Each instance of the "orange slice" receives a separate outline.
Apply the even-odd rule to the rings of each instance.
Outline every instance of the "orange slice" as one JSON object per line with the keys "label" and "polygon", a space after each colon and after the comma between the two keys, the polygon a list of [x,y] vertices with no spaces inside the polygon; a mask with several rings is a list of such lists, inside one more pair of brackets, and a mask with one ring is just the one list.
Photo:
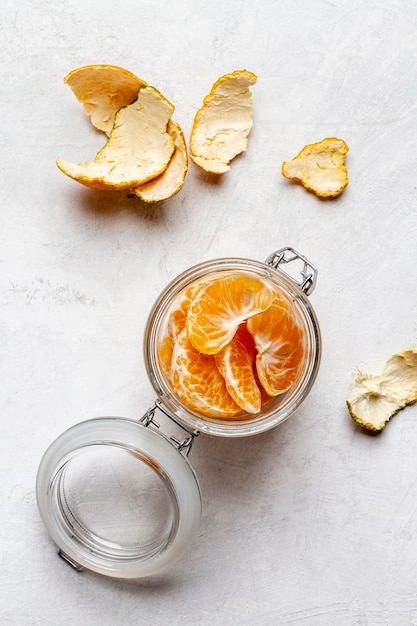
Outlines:
{"label": "orange slice", "polygon": [[171,380],[171,367],[173,351],[173,341],[171,335],[165,335],[162,340],[158,346],[158,357],[161,368],[164,375],[168,382]]}
{"label": "orange slice", "polygon": [[247,323],[248,330],[255,340],[257,352],[256,361],[256,367],[260,382],[267,393],[271,396],[275,396],[288,390],[297,377],[304,353],[304,333],[291,314],[279,304],[274,303],[264,312],[251,317]]}
{"label": "orange slice", "polygon": [[233,417],[242,411],[228,393],[225,382],[216,365],[214,357],[199,353],[192,345],[188,339],[186,329],[182,330],[174,345],[171,368],[172,386],[179,399],[189,408],[209,417],[222,417],[226,418]]}
{"label": "orange slice", "polygon": [[261,392],[256,382],[253,370],[253,364],[256,354],[256,350],[253,338],[248,331],[245,324],[241,324],[231,341],[215,355],[215,362],[220,372],[224,378],[228,392],[238,405],[246,412],[255,414],[259,412],[261,408]]}
{"label": "orange slice", "polygon": [[261,395],[261,407],[263,407],[271,402],[273,399],[265,390],[260,381],[256,366],[256,358],[253,363],[253,374],[257,385],[260,391]]}
{"label": "orange slice", "polygon": [[268,309],[273,299],[273,293],[270,287],[261,278],[243,273],[233,273],[213,280],[203,287],[194,298],[189,309],[186,322],[188,337],[195,349],[204,354],[214,354],[220,351],[233,337],[239,325],[250,317]]}
{"label": "orange slice", "polygon": [[98,129],[109,135],[113,126],[115,114],[120,108],[128,105],[137,99],[139,90],[148,84],[127,70],[117,66],[101,64],[80,67],[71,71],[64,77],[64,82],[70,86],[75,96],[83,105],[85,113],[90,116],[92,124]]}
{"label": "orange slice", "polygon": [[169,312],[168,325],[168,331],[172,338],[175,340],[183,329],[185,328],[187,315],[192,301],[196,294],[202,286],[206,284],[208,280],[205,280],[190,284],[184,291],[180,293],[174,301]]}

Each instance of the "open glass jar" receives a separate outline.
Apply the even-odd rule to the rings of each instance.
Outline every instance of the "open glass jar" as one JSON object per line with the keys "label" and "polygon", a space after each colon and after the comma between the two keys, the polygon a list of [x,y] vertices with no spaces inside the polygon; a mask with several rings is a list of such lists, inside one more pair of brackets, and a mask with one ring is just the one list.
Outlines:
{"label": "open glass jar", "polygon": [[[223,258],[196,265],[180,275],[165,288],[151,310],[145,330],[144,355],[148,375],[158,397],[139,421],[116,417],[95,418],[75,425],[56,439],[44,454],[37,475],[37,502],[43,520],[62,557],[77,569],[86,568],[102,574],[122,578],[138,578],[151,575],[169,566],[188,548],[199,527],[201,515],[201,497],[197,479],[188,460],[188,454],[195,437],[201,432],[216,436],[243,437],[266,431],[288,418],[306,398],[316,378],[321,356],[321,338],[317,318],[308,298],[315,286],[318,271],[307,259],[291,248],[283,248],[271,254],[265,262],[236,258]],[[290,386],[284,392],[265,398],[256,414],[239,410],[232,418],[204,413],[186,405],[171,382],[160,348],[166,336],[173,304],[191,285],[211,282],[232,275],[244,276],[267,285],[274,292],[282,295],[303,339],[303,351]],[[175,436],[160,433],[158,414],[176,429]],[[296,270],[291,273],[282,269],[283,264]]]}

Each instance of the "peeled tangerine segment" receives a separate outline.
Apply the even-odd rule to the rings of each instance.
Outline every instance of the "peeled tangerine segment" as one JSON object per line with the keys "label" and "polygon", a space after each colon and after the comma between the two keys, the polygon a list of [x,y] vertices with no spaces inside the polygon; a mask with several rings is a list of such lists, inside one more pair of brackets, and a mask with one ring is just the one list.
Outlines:
{"label": "peeled tangerine segment", "polygon": [[248,137],[253,123],[252,116],[252,96],[249,88],[257,82],[257,77],[252,73],[245,70],[238,70],[220,77],[214,84],[210,92],[204,99],[202,108],[196,113],[190,139],[190,149],[191,157],[195,164],[209,172],[217,174],[223,173],[230,169],[229,164],[234,157],[247,149]]}
{"label": "peeled tangerine segment", "polygon": [[227,391],[225,382],[216,365],[214,357],[199,353],[192,345],[188,339],[186,329],[183,329],[175,342],[172,356],[171,371],[172,386],[180,400],[191,409],[210,417],[232,417],[240,413],[241,409]]}
{"label": "peeled tangerine segment", "polygon": [[195,282],[187,286],[175,299],[170,309],[168,323],[168,332],[174,341],[179,335],[181,331],[185,328],[187,315],[192,301],[200,289],[208,284],[208,279],[203,279],[203,280]]}
{"label": "peeled tangerine segment", "polygon": [[109,135],[112,129],[116,112],[121,108],[130,104],[137,99],[139,90],[148,84],[130,72],[117,66],[101,64],[80,67],[71,71],[64,77],[64,82],[70,86],[75,96],[83,105],[86,114],[90,116],[92,124],[98,129]]}
{"label": "peeled tangerine segment", "polygon": [[368,430],[377,431],[384,429],[388,421],[400,410],[406,406],[417,401],[417,348],[413,348],[395,355],[389,359],[380,375],[368,375],[357,370],[354,375],[356,384],[347,396],[347,405],[352,418],[357,423]]}
{"label": "peeled tangerine segment", "polygon": [[266,392],[271,396],[276,396],[286,391],[291,387],[299,373],[304,354],[304,332],[298,324],[293,314],[281,306],[279,300],[273,303],[266,311],[250,318],[247,323],[248,330],[254,339],[257,351],[256,362],[256,367],[259,380]]}
{"label": "peeled tangerine segment", "polygon": [[343,140],[336,138],[327,138],[319,142],[305,146],[295,158],[282,164],[282,172],[283,176],[303,185],[308,190],[323,198],[335,197],[342,193],[348,183],[347,170],[345,166],[345,158],[349,148]]}
{"label": "peeled tangerine segment", "polygon": [[167,131],[174,141],[175,149],[173,154],[166,168],[160,175],[137,187],[131,190],[142,200],[149,203],[161,201],[170,198],[180,191],[183,186],[186,174],[188,170],[188,157],[186,144],[182,130],[178,123],[170,120]]}
{"label": "peeled tangerine segment", "polygon": [[241,324],[231,341],[218,353],[214,356],[216,364],[225,381],[228,392],[238,405],[246,412],[255,414],[260,411],[262,402],[261,392],[256,381],[253,369],[253,363],[255,358],[256,352],[254,341],[247,329],[245,324]]}
{"label": "peeled tangerine segment", "polygon": [[166,130],[174,108],[155,88],[149,86],[140,89],[137,100],[117,112],[113,128],[107,143],[97,154],[94,161],[76,164],[57,159],[57,164],[61,171],[76,181],[95,188],[117,190],[134,188],[161,174],[167,166],[175,149],[174,140]]}
{"label": "peeled tangerine segment", "polygon": [[202,287],[192,301],[187,315],[186,324],[189,339],[195,349],[204,354],[214,354],[218,352],[232,339],[241,323],[256,314],[266,310],[273,302],[273,291],[261,278],[243,273],[234,273],[210,281],[206,286]]}

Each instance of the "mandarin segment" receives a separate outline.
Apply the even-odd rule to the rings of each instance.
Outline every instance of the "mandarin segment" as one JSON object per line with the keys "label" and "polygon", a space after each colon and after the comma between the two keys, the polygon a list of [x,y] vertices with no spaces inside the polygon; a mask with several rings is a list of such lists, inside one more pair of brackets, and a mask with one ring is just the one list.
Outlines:
{"label": "mandarin segment", "polygon": [[220,373],[212,356],[199,353],[192,345],[188,339],[186,329],[184,329],[177,338],[174,345],[171,368],[172,386],[179,399],[188,407],[206,416],[230,418],[241,412],[241,408],[237,405],[227,391],[225,381]]}
{"label": "mandarin segment", "polygon": [[236,273],[220,277],[210,282],[200,290],[192,302],[189,309],[186,322],[186,327],[189,339],[193,346],[200,352],[204,354],[214,354],[220,351],[233,337],[240,323],[265,310],[271,305],[273,298],[273,292],[266,282],[260,278],[242,273]]}
{"label": "mandarin segment", "polygon": [[276,396],[288,390],[294,382],[299,372],[299,367],[302,361],[304,353],[304,333],[291,314],[278,304],[274,303],[268,310],[249,319],[247,325],[249,331],[255,341],[257,351],[256,366],[259,379],[266,392],[271,396]]}
{"label": "mandarin segment", "polygon": [[238,405],[245,411],[249,413],[255,414],[259,412],[261,408],[261,392],[256,382],[253,370],[253,364],[256,354],[256,350],[253,338],[248,331],[245,324],[241,324],[231,341],[215,355],[215,362],[220,372],[225,380],[227,390]]}
{"label": "mandarin segment", "polygon": [[187,315],[192,301],[195,296],[201,287],[207,284],[208,280],[207,279],[191,284],[182,291],[175,299],[170,309],[168,321],[168,332],[173,337],[174,341],[185,327]]}
{"label": "mandarin segment", "polygon": [[168,382],[171,380],[171,367],[173,351],[173,338],[169,335],[165,335],[162,339],[158,346],[158,356],[159,362],[161,366],[162,371]]}

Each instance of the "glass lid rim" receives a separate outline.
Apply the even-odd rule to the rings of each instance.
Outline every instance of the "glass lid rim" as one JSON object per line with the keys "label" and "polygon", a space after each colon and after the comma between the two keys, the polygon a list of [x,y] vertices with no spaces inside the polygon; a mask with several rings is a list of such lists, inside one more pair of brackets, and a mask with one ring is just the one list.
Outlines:
{"label": "glass lid rim", "polygon": [[[36,498],[40,514],[50,536],[61,552],[83,568],[105,575],[120,578],[138,578],[154,574],[166,568],[179,558],[191,543],[200,525],[202,504],[200,488],[194,471],[187,458],[163,435],[133,419],[107,416],[87,419],[68,428],[51,443],[44,453],[38,468],[36,480]],[[65,464],[64,460],[73,458],[84,446],[85,450],[97,443],[123,447],[132,452],[132,434],[137,447],[133,449],[145,453],[151,461],[148,465],[158,473],[160,478],[168,484],[174,498],[178,514],[177,524],[167,545],[155,555],[128,559],[106,558],[93,554],[79,546],[75,539],[67,537],[58,527],[52,507],[60,507],[51,487],[52,482]],[[119,433],[119,438],[116,442],[113,436],[115,428]],[[106,438],[105,431],[110,427],[111,432]],[[139,462],[147,464],[145,459],[138,457]]]}

